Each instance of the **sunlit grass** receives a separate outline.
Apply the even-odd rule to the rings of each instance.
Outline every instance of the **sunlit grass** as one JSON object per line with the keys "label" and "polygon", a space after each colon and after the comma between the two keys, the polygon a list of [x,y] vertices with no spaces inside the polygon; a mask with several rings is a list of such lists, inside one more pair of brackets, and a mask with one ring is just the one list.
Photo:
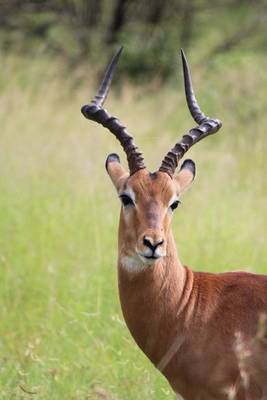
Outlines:
{"label": "sunlit grass", "polygon": [[[116,151],[125,159],[117,141],[102,128],[86,121],[80,114],[79,108],[93,94],[92,79],[87,86],[86,71],[73,71],[74,88],[71,74],[63,75],[61,63],[45,60],[33,61],[19,60],[12,57],[4,60],[5,67],[1,80],[0,115],[1,123],[0,146],[0,261],[1,272],[0,289],[1,302],[0,347],[0,390],[2,399],[19,399],[32,397],[36,399],[173,399],[173,395],[164,379],[149,363],[130,337],[122,318],[118,301],[116,275],[116,239],[119,205],[104,168],[105,157],[110,152]],[[184,197],[173,223],[181,260],[195,269],[215,272],[244,268],[251,271],[267,273],[266,223],[267,215],[266,164],[267,139],[264,131],[266,126],[267,80],[261,57],[234,60],[224,57],[204,71],[204,67],[194,69],[194,80],[201,103],[209,115],[221,118],[225,124],[221,133],[196,146],[189,154],[197,163],[198,175],[193,187]],[[181,85],[159,89],[132,88],[126,83],[119,98],[111,92],[107,107],[127,125],[144,151],[148,165],[153,169],[157,168],[164,154],[185,130],[193,126],[184,101]]]}

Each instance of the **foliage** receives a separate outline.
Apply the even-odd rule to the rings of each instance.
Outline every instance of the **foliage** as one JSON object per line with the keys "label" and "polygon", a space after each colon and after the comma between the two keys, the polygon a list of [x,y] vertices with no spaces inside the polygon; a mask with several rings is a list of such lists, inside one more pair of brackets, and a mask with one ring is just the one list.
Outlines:
{"label": "foliage", "polygon": [[266,48],[267,29],[266,18],[267,5],[266,0],[249,1],[233,0],[216,0],[212,2],[205,0],[154,0],[150,2],[122,0],[28,0],[24,1],[10,0],[1,4],[0,29],[0,48],[8,52],[16,50],[26,54],[38,56],[42,53],[53,55],[60,55],[72,68],[83,60],[88,59],[101,70],[113,51],[120,43],[126,47],[120,72],[138,80],[151,79],[164,80],[172,76],[174,71],[171,61],[180,46],[197,53],[201,61],[206,61],[223,52],[235,51],[236,48],[244,53],[259,51],[264,52]]}

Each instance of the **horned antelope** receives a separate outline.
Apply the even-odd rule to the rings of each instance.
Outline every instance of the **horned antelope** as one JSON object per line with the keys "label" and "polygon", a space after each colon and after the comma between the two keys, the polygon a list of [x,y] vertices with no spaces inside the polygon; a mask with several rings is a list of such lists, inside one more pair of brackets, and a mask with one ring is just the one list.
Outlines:
{"label": "horned antelope", "polygon": [[136,343],[157,368],[164,374],[174,391],[187,400],[224,400],[229,399],[246,400],[267,399],[267,336],[264,329],[259,329],[259,319],[264,325],[264,315],[267,311],[267,276],[243,272],[230,272],[218,274],[195,272],[183,265],[178,256],[171,227],[172,216],[179,203],[180,196],[191,184],[195,175],[195,163],[191,160],[185,160],[176,175],[175,172],[179,162],[187,151],[197,142],[221,129],[221,121],[206,117],[200,108],[194,94],[188,63],[181,49],[186,100],[191,114],[197,125],[183,136],[167,154],[156,172],[150,173],[145,166],[143,157],[125,127],[102,107],[110,86],[114,69],[121,53],[121,48],[112,59],[99,89],[91,103],[82,107],[82,112],[85,117],[103,125],[118,139],[127,156],[129,172],[124,169],[117,154],[110,154],[106,161],[106,169],[114,185],[122,204],[119,224],[118,245],[118,277],[119,293],[122,310],[126,323]]}

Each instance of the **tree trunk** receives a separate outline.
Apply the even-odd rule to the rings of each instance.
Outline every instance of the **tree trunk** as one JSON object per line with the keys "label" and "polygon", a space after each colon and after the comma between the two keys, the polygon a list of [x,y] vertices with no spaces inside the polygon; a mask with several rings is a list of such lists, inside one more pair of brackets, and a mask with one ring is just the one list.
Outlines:
{"label": "tree trunk", "polygon": [[112,19],[110,26],[108,30],[107,42],[108,44],[116,42],[118,34],[122,28],[125,22],[125,15],[127,0],[117,0],[114,10],[114,11]]}
{"label": "tree trunk", "polygon": [[181,29],[180,38],[181,46],[185,48],[189,46],[193,35],[193,28],[195,16],[195,13],[194,0],[185,0],[182,9],[182,14],[181,23],[182,27]]}

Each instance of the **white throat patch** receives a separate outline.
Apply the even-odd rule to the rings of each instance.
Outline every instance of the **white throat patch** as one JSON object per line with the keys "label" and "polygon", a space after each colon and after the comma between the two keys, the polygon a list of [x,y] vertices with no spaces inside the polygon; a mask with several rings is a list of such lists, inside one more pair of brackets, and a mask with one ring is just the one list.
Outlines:
{"label": "white throat patch", "polygon": [[136,255],[130,256],[122,256],[120,260],[121,266],[126,270],[131,273],[137,273],[143,271],[151,266],[151,263],[147,262],[141,258],[142,257],[137,254]]}

